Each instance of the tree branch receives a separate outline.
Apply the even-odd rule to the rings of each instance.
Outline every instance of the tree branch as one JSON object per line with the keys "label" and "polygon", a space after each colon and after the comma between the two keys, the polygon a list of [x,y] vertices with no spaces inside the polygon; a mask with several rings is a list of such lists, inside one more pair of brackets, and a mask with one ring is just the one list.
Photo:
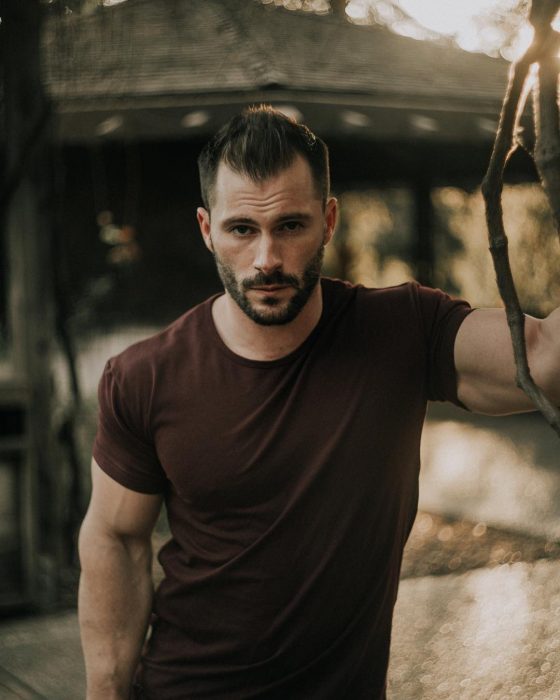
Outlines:
{"label": "tree branch", "polygon": [[528,364],[524,330],[524,318],[513,279],[508,253],[508,241],[504,226],[501,196],[503,188],[503,175],[507,162],[516,148],[514,144],[514,133],[518,117],[523,107],[523,90],[531,65],[540,59],[549,46],[551,30],[549,23],[560,6],[560,0],[543,0],[541,4],[534,0],[530,16],[548,24],[546,28],[539,24],[535,26],[535,39],[523,57],[512,66],[497,133],[487,172],[482,183],[482,191],[485,202],[490,251],[492,256],[500,294],[505,306],[507,320],[510,330],[516,367],[516,383],[529,397],[560,437],[560,412],[535,383],[531,376]]}

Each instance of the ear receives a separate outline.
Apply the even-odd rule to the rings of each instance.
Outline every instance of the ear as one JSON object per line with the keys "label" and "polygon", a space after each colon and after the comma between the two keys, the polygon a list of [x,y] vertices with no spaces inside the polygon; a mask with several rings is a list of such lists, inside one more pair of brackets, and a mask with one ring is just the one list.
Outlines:
{"label": "ear", "polygon": [[208,249],[213,253],[213,247],[211,237],[210,217],[210,213],[206,209],[202,207],[197,207],[197,219],[202,236],[205,244]]}
{"label": "ear", "polygon": [[324,245],[328,244],[334,235],[338,214],[338,203],[336,197],[330,197],[327,201],[325,209],[325,226]]}

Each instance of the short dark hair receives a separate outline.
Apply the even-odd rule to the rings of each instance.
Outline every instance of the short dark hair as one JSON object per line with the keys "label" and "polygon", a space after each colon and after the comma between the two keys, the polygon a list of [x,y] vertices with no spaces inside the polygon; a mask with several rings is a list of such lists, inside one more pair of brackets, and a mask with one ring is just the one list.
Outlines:
{"label": "short dark hair", "polygon": [[222,161],[235,171],[246,175],[256,182],[265,180],[290,166],[299,153],[309,164],[317,191],[324,205],[329,195],[330,183],[328,149],[325,143],[308,128],[268,105],[260,105],[248,108],[225,124],[205,146],[198,159],[201,193],[205,207],[209,210],[219,165]]}

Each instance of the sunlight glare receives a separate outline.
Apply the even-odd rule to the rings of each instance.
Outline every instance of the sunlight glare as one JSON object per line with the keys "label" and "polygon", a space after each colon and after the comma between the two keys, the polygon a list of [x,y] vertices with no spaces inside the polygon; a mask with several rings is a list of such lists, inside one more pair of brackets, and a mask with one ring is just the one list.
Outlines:
{"label": "sunlight glare", "polygon": [[[495,56],[502,46],[509,43],[508,29],[502,29],[496,19],[487,23],[484,18],[509,13],[518,14],[517,0],[472,0],[468,3],[450,2],[446,0],[399,0],[400,6],[417,22],[428,30],[446,36],[453,37],[461,48],[468,51],[483,51]],[[501,51],[502,56],[508,60],[516,60],[530,43],[529,33],[533,30],[528,23],[524,22],[519,32],[514,46]]]}
{"label": "sunlight glare", "polygon": [[500,52],[504,59],[511,61],[516,61],[522,56],[529,47],[533,39],[534,33],[534,29],[527,20],[521,26],[516,38],[512,43],[510,47],[502,49]]}
{"label": "sunlight glare", "polygon": [[531,639],[531,607],[529,598],[531,589],[528,579],[530,572],[528,567],[522,565],[492,570],[479,571],[467,581],[470,597],[474,602],[463,624],[464,654],[462,660],[465,666],[465,674],[475,678],[481,675],[501,676],[508,674],[511,664],[523,658],[526,643]]}
{"label": "sunlight glare", "polygon": [[454,34],[465,29],[470,32],[472,28],[472,17],[489,8],[492,4],[491,0],[471,0],[467,3],[449,2],[449,0],[401,0],[400,3],[404,10],[428,28],[443,34]]}
{"label": "sunlight glare", "polygon": [[346,7],[346,13],[348,17],[357,22],[364,21],[367,19],[369,11],[369,2],[366,0],[350,0]]}

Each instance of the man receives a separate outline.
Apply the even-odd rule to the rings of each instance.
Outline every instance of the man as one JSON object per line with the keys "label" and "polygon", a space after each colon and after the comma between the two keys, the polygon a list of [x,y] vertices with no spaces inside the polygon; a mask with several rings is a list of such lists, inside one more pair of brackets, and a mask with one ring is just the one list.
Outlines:
{"label": "man", "polygon": [[[475,411],[499,414],[533,409],[516,385],[508,330],[502,310],[477,310],[438,291],[407,284],[377,291],[319,277],[323,252],[334,232],[338,204],[329,194],[327,147],[303,126],[264,106],[235,117],[205,148],[199,160],[203,205],[196,213],[204,242],[214,256],[225,291],[191,310],[158,335],[137,344],[107,363],[99,388],[99,428],[94,448],[92,501],[81,531],[80,623],[87,670],[88,700],[124,699],[130,696],[158,700],[195,698],[232,699],[378,700],[384,699],[393,607],[396,599],[402,551],[416,513],[420,437],[427,399],[449,400]],[[526,318],[528,352],[535,380],[559,402],[559,311],[544,320]],[[164,498],[172,537],[159,555],[166,576],[152,600],[150,535]],[[142,655],[142,648],[152,611],[152,631]]]}

